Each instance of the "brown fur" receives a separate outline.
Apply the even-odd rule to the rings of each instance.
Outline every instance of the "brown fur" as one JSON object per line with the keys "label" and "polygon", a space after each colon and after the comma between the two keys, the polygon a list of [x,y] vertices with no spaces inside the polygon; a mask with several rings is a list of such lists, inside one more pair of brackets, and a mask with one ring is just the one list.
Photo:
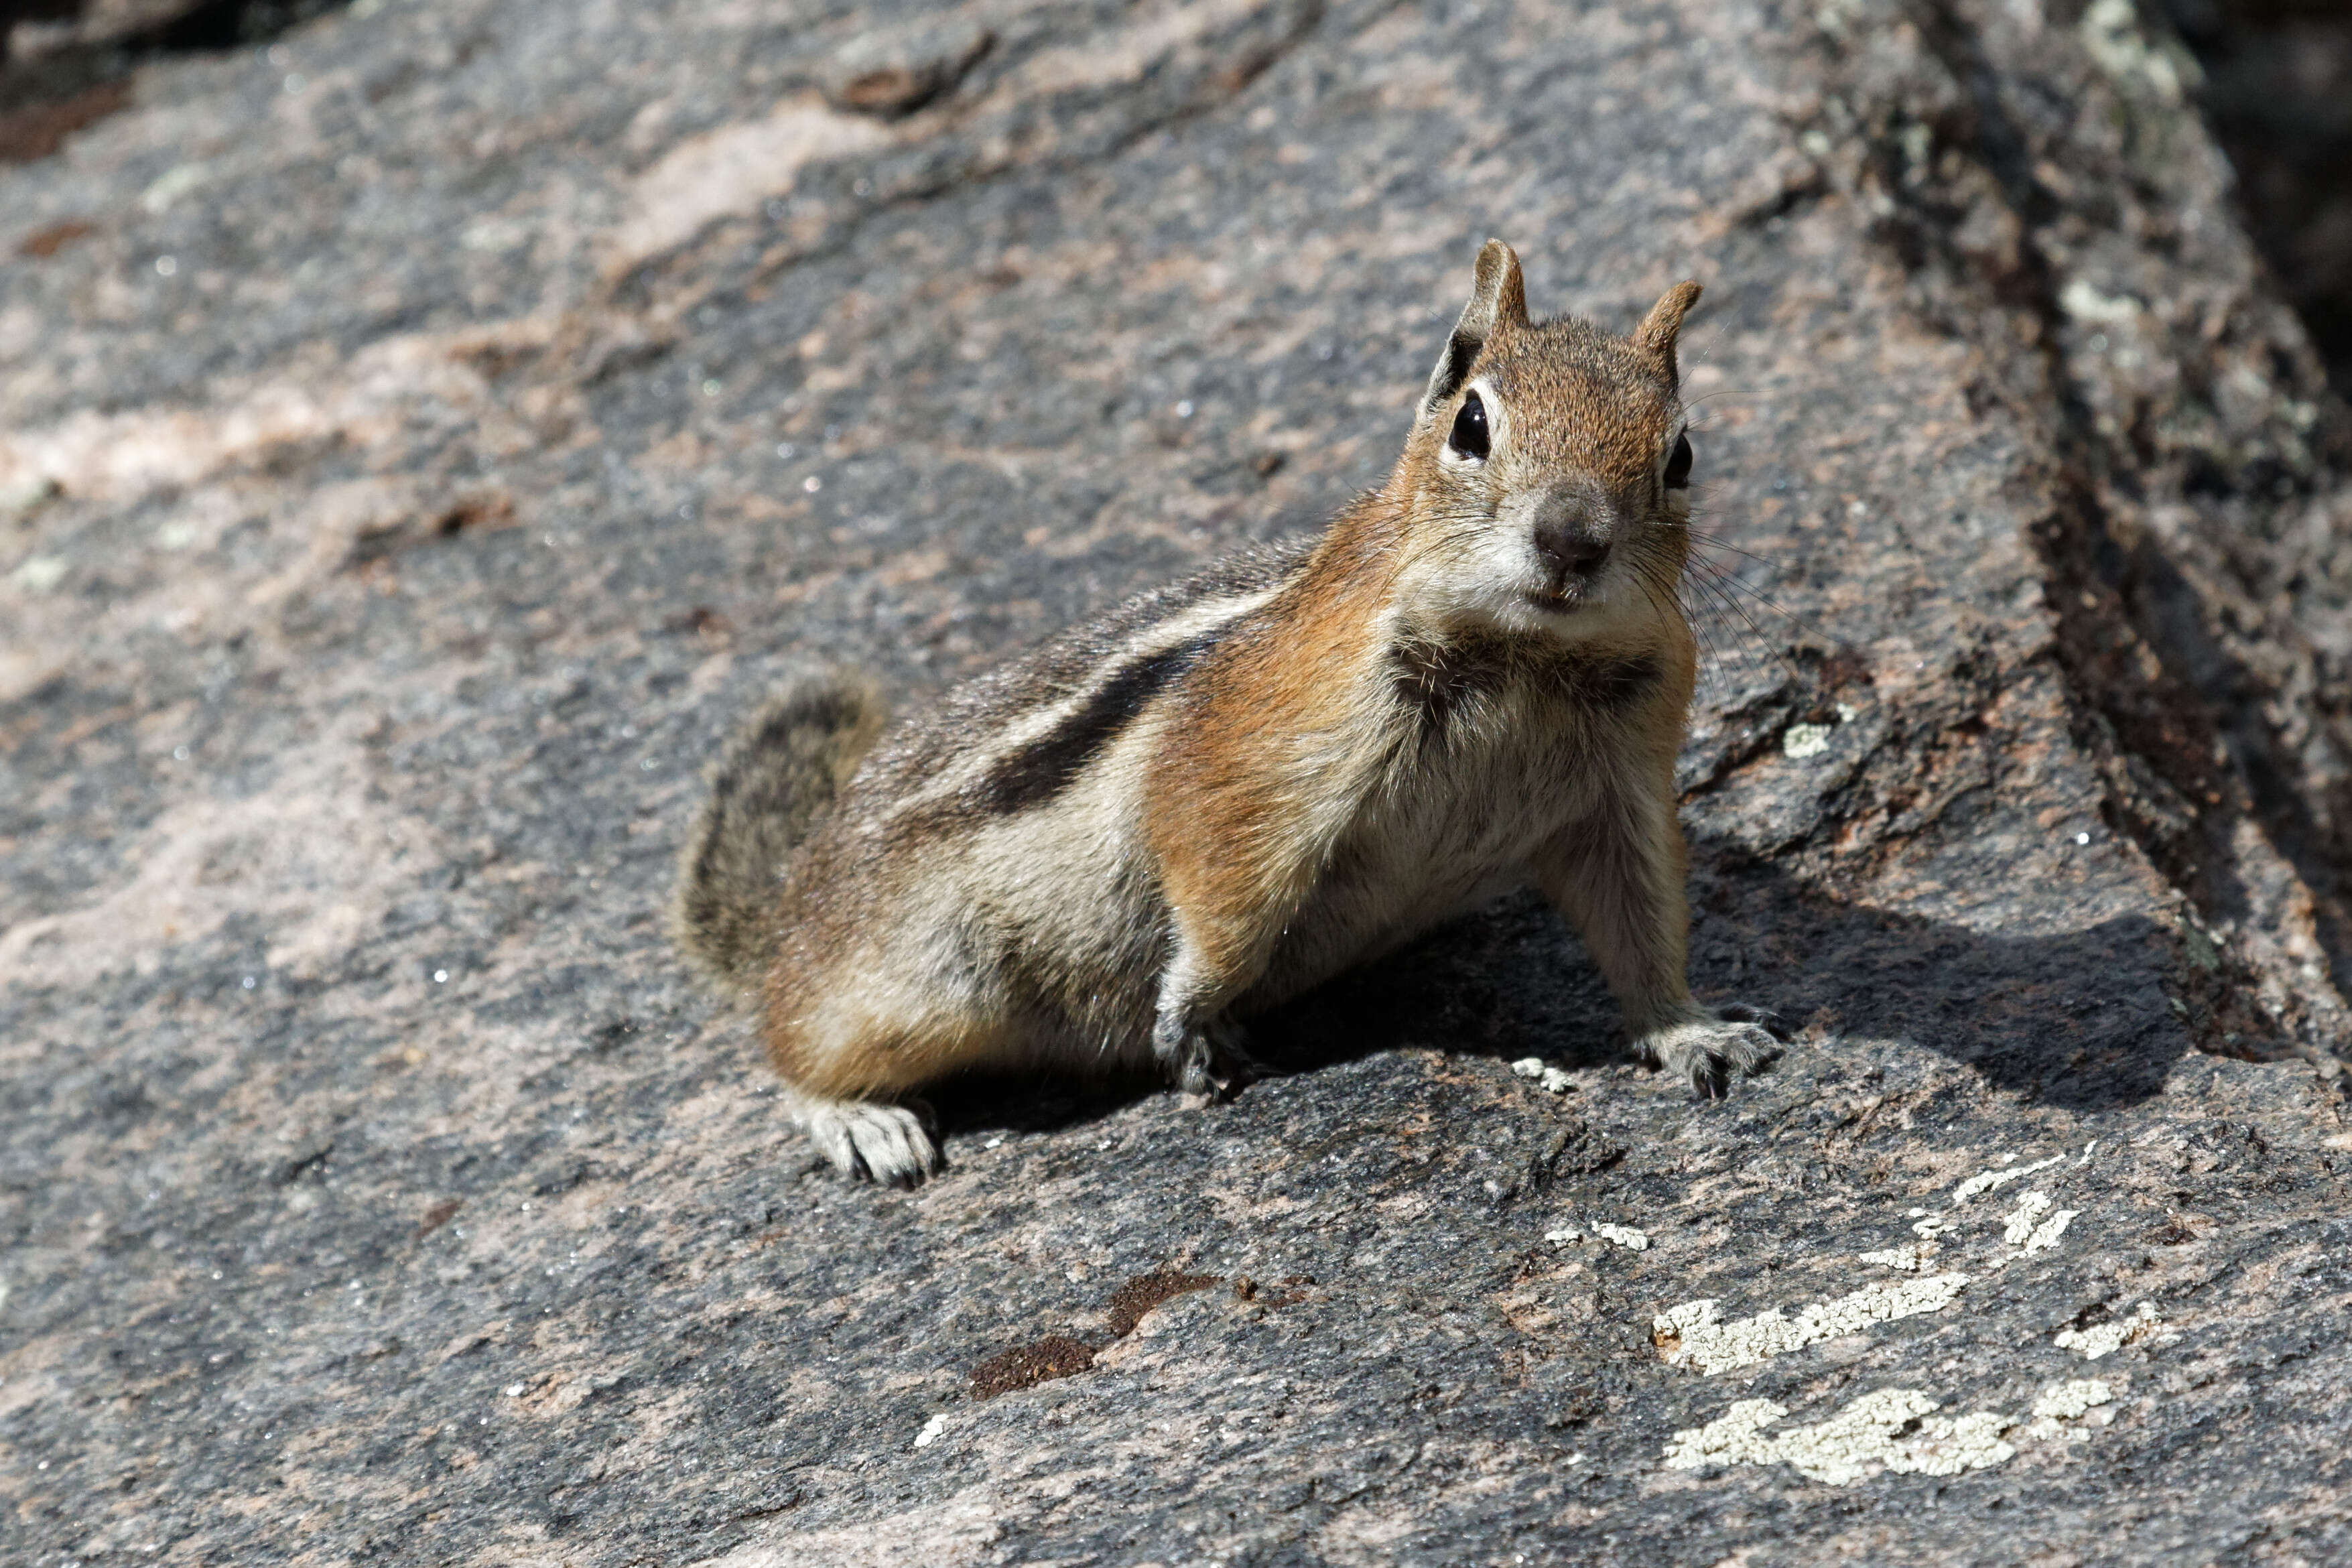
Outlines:
{"label": "brown fur", "polygon": [[[1158,1065],[1190,1093],[1205,1096],[1246,1076],[1236,1022],[1513,885],[1537,883],[1584,935],[1642,1053],[1710,1090],[1775,1048],[1759,1016],[1702,1007],[1685,984],[1684,858],[1672,774],[1695,673],[1695,645],[1677,605],[1687,506],[1667,464],[1681,432],[1675,340],[1698,286],[1670,289],[1628,339],[1528,317],[1517,257],[1490,241],[1391,478],[1310,542],[1244,555],[1113,611],[950,695],[935,712],[890,731],[820,816],[835,775],[803,762],[773,775],[804,780],[812,804],[765,794],[777,829],[703,831],[688,861],[678,927],[706,966],[740,977],[746,954],[762,960],[762,1032],[799,1119],[845,1171],[917,1181],[937,1152],[908,1095],[945,1074],[974,1067]],[[746,847],[747,868],[708,848],[721,839]]]}

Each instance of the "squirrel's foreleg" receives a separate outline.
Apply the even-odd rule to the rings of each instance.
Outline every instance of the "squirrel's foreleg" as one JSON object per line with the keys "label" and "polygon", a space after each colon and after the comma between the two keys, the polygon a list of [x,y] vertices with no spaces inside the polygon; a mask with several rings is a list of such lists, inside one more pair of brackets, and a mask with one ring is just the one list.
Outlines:
{"label": "squirrel's foreleg", "polygon": [[1634,1052],[1709,1096],[1723,1093],[1730,1076],[1752,1072],[1777,1053],[1782,1033],[1770,1015],[1745,1008],[1718,1013],[1692,998],[1687,979],[1686,853],[1671,790],[1629,788],[1611,793],[1599,811],[1562,830],[1538,857],[1537,875],[1548,896],[1580,934],[1622,1009]]}
{"label": "squirrel's foreleg", "polygon": [[1171,961],[1160,980],[1152,1037],[1154,1057],[1183,1094],[1208,1099],[1237,1089],[1258,1074],[1257,1064],[1247,1055],[1241,1028],[1224,1015],[1225,1005],[1246,989],[1264,969],[1264,953],[1258,953],[1255,963],[1218,963],[1180,914]]}

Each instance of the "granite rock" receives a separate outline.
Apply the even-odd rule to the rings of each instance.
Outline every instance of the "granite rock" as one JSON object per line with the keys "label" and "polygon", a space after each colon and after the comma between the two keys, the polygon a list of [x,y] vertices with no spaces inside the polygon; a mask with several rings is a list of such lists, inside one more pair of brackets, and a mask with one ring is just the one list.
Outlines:
{"label": "granite rock", "polygon": [[[952,7],[360,0],[253,47],[139,65],[125,105],[0,179],[0,1556],[13,1562],[632,1563],[2340,1561],[2352,1554],[2344,989],[2352,983],[2352,504],[2342,408],[2238,226],[2173,38],[2118,0],[1571,5],[1363,0],[984,0]],[[1712,646],[1684,765],[1699,991],[1773,1005],[1802,1031],[1773,1070],[1708,1104],[1624,1059],[1606,994],[1557,921],[1519,900],[1289,1007],[1258,1031],[1289,1071],[1202,1112],[1151,1084],[963,1083],[939,1095],[950,1168],[914,1194],[843,1184],[785,1122],[745,1027],[692,990],[662,937],[670,864],[717,738],[789,668],[851,661],[917,700],[1071,619],[1237,544],[1309,526],[1381,473],[1486,234],[1519,247],[1534,304],[1622,326],[1676,278],[1708,285],[1685,344],[1710,548],[1690,591]]]}

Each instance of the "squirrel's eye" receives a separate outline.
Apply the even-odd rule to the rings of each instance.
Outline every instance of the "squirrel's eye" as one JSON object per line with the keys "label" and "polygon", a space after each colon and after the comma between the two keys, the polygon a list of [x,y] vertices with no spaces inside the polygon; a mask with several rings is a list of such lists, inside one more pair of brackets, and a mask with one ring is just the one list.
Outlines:
{"label": "squirrel's eye", "polygon": [[1490,437],[1485,408],[1478,394],[1474,390],[1465,397],[1448,439],[1449,447],[1467,458],[1483,460],[1489,455]]}
{"label": "squirrel's eye", "polygon": [[1665,467],[1663,479],[1664,488],[1671,489],[1687,489],[1694,460],[1694,451],[1686,435],[1678,437]]}

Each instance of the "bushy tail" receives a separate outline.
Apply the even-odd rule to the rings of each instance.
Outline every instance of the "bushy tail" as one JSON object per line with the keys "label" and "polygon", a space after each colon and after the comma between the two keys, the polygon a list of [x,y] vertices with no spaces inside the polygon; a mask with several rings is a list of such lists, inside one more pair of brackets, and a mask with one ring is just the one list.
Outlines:
{"label": "bushy tail", "polygon": [[777,901],[786,859],[832,803],[883,727],[886,713],[876,688],[860,677],[824,673],[797,679],[737,732],[709,775],[712,790],[685,846],[672,921],[673,937],[687,961],[721,988],[746,994],[755,992],[777,946]]}

